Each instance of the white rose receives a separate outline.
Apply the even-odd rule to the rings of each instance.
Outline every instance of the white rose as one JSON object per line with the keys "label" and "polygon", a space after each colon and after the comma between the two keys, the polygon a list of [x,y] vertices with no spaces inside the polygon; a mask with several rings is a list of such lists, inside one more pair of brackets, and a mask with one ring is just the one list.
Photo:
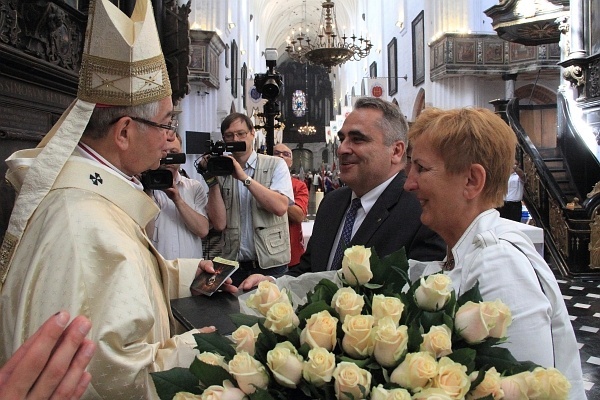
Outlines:
{"label": "white rose", "polygon": [[450,278],[443,274],[435,274],[420,279],[420,285],[415,292],[415,299],[419,307],[424,310],[431,311],[435,311],[443,308],[451,297],[452,287],[452,282]]}
{"label": "white rose", "polygon": [[173,398],[173,400],[198,400],[203,398],[199,395],[196,395],[192,393],[186,392],[178,392]]}
{"label": "white rose", "polygon": [[299,325],[299,321],[298,317],[295,313],[293,307],[288,303],[275,303],[269,310],[266,315],[265,327],[278,334],[282,335],[286,335],[288,334]]}
{"label": "white rose", "polygon": [[337,327],[338,319],[330,315],[328,311],[325,310],[314,314],[306,321],[306,327],[301,331],[300,340],[302,344],[307,343],[312,348],[321,347],[329,351],[333,350],[336,343]]}
{"label": "white rose", "polygon": [[275,347],[267,353],[267,365],[273,374],[276,381],[283,386],[290,388],[296,388],[296,385],[299,383],[302,376],[303,364],[303,360],[294,347],[288,340],[287,342],[278,343]]}
{"label": "white rose", "polygon": [[411,396],[409,392],[405,389],[401,388],[397,388],[388,390],[385,389],[381,383],[376,387],[372,388],[370,400],[411,400]]}
{"label": "white rose", "polygon": [[432,326],[427,334],[422,334],[423,340],[420,346],[420,350],[428,352],[437,359],[452,353],[451,329],[445,325],[441,325],[439,326]]}
{"label": "white rose", "polygon": [[501,388],[504,393],[504,397],[503,400],[510,400],[533,399],[539,397],[540,391],[539,382],[536,380],[531,372],[526,371],[521,373],[501,378]]}
{"label": "white rose", "polygon": [[289,303],[289,299],[285,291],[280,291],[276,284],[269,281],[263,281],[258,284],[256,291],[247,298],[246,302],[247,306],[260,312],[265,317],[270,308],[275,304],[281,302]]}
{"label": "white rose", "polygon": [[385,317],[390,317],[398,326],[404,307],[404,305],[400,299],[395,297],[390,297],[382,295],[374,295],[372,301],[372,314],[375,319],[375,324],[377,324],[379,320]]}
{"label": "white rose", "polygon": [[[499,400],[504,398],[504,393],[501,387],[501,376],[493,366],[485,372],[484,379],[478,385],[467,394],[466,400],[474,400],[483,398],[491,395],[494,400]],[[473,381],[478,377],[478,371],[471,373],[470,379]]]}
{"label": "white rose", "polygon": [[203,400],[241,400],[246,398],[246,394],[242,391],[234,386],[229,380],[223,381],[223,386],[218,385],[214,385],[210,386],[203,391],[201,398]]}
{"label": "white rose", "polygon": [[269,381],[269,376],[264,366],[257,360],[244,351],[236,354],[228,364],[230,373],[235,379],[239,387],[244,393],[249,394],[255,393],[256,387],[266,389]]}
{"label": "white rose", "polygon": [[259,324],[255,324],[251,327],[245,325],[241,326],[232,333],[232,338],[235,343],[236,347],[236,352],[245,351],[253,357],[255,353],[255,347],[256,341],[260,332],[258,325]]}
{"label": "white rose", "polygon": [[376,360],[379,364],[385,367],[390,367],[395,366],[406,350],[408,342],[408,336],[407,327],[403,325],[398,327],[391,317],[385,317],[379,321],[379,325],[373,328],[374,351],[373,353]]}
{"label": "white rose", "polygon": [[354,316],[347,316],[342,326],[342,328],[345,334],[342,340],[342,346],[345,352],[352,358],[366,358],[373,354],[374,346],[372,331],[374,323],[374,318],[370,315],[358,315]]}
{"label": "white rose", "polygon": [[411,400],[411,396],[409,392],[405,389],[401,388],[396,388],[388,391],[388,395],[387,400]]}
{"label": "white rose", "polygon": [[353,286],[362,285],[369,282],[373,276],[370,266],[371,249],[363,246],[352,246],[351,248],[347,248],[344,252],[344,256],[342,262],[342,273],[345,280],[349,285]]}
{"label": "white rose", "polygon": [[539,382],[540,394],[539,398],[541,399],[564,400],[568,398],[571,385],[565,376],[558,370],[554,368],[550,368],[546,369],[538,366],[532,373],[533,377]]}
{"label": "white rose", "polygon": [[474,303],[470,301],[459,308],[455,316],[455,330],[470,344],[478,343],[490,336],[498,338],[505,337],[508,327],[512,321],[510,310],[501,301]]}
{"label": "white rose", "polygon": [[228,366],[223,356],[222,355],[210,352],[202,352],[195,357],[199,360],[207,364],[221,367],[227,371],[228,371]]}
{"label": "white rose", "polygon": [[[340,362],[334,371],[333,376],[335,380],[334,386],[337,399],[343,400],[352,399],[347,393],[351,394],[354,399],[365,399],[369,393],[372,378],[371,373],[366,370],[360,368],[355,364],[351,362]],[[365,392],[361,392],[361,386],[364,388]]]}
{"label": "white rose", "polygon": [[384,388],[382,384],[380,384],[376,387],[373,387],[371,391],[371,395],[370,400],[387,400],[388,395],[388,391]]}
{"label": "white rose", "polygon": [[412,400],[455,400],[451,396],[444,392],[444,390],[439,388],[428,388],[418,392],[413,395]]}
{"label": "white rose", "polygon": [[310,350],[308,354],[308,360],[304,362],[303,369],[303,378],[317,387],[320,387],[331,381],[333,372],[336,366],[335,361],[335,355],[332,353],[321,347],[317,347]]}
{"label": "white rose", "polygon": [[419,352],[417,353],[409,353],[398,367],[395,368],[390,377],[390,381],[410,390],[415,391],[425,387],[429,384],[432,379],[437,375],[438,367],[436,360],[427,352]]}
{"label": "white rose", "polygon": [[362,295],[358,295],[351,287],[344,287],[339,289],[334,295],[332,299],[331,305],[340,316],[341,323],[343,323],[347,315],[360,315],[364,304],[364,299]]}
{"label": "white rose", "polygon": [[494,309],[494,313],[495,319],[494,326],[490,329],[489,336],[495,338],[503,338],[507,336],[507,331],[512,322],[512,315],[509,307],[500,300],[497,300],[492,302],[486,302],[490,307]]}
{"label": "white rose", "polygon": [[459,400],[463,399],[470,388],[470,380],[466,373],[467,367],[461,364],[457,363],[446,357],[442,357],[438,363],[438,373],[434,378],[431,387],[443,389],[452,399]]}

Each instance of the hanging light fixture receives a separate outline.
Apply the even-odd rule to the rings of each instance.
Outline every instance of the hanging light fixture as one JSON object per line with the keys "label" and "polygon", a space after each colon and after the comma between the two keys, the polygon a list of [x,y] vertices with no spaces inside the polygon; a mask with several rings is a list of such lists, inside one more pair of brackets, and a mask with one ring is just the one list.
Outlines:
{"label": "hanging light fixture", "polygon": [[[291,59],[301,62],[309,62],[316,65],[323,65],[330,73],[332,68],[342,64],[349,60],[359,60],[367,56],[373,46],[371,42],[368,38],[364,37],[357,38],[354,34],[350,37],[346,37],[345,33],[340,38],[336,19],[335,6],[333,1],[323,1],[320,25],[315,39],[311,40],[306,27],[303,34],[301,27],[297,36],[293,30],[292,35],[287,41],[286,51]],[[305,25],[306,23],[306,0],[305,2]]]}
{"label": "hanging light fixture", "polygon": [[305,124],[298,128],[298,132],[302,135],[312,135],[316,134],[316,128],[308,123],[308,113],[309,109],[308,104],[309,99],[308,98],[308,64],[305,64],[305,85],[304,98],[304,102],[302,106],[301,116],[303,115],[305,118]]}

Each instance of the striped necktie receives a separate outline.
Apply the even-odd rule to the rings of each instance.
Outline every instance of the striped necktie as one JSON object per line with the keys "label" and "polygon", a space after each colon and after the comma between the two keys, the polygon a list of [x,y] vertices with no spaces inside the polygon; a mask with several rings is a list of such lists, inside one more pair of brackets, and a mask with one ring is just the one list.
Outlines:
{"label": "striped necktie", "polygon": [[357,210],[361,207],[361,203],[360,198],[353,199],[349,208],[346,214],[344,225],[342,231],[331,266],[332,271],[341,268],[344,250],[349,246],[352,235],[353,226],[356,218]]}

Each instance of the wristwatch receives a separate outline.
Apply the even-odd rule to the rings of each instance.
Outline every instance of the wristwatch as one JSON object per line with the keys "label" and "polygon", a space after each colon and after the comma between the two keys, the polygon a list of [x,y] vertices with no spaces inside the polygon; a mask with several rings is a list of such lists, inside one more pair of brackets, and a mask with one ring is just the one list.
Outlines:
{"label": "wristwatch", "polygon": [[250,186],[252,182],[252,179],[249,175],[243,182],[244,186],[248,187],[249,186]]}

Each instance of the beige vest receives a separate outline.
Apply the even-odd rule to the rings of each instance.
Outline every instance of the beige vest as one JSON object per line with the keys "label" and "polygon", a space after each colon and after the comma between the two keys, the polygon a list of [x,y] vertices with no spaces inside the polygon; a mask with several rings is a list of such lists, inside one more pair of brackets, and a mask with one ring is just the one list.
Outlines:
{"label": "beige vest", "polygon": [[[287,213],[280,217],[266,210],[252,196],[251,203],[251,210],[255,245],[255,249],[260,267],[265,269],[288,264],[291,257]],[[222,236],[222,257],[232,260],[237,260],[240,244],[240,212],[248,212],[248,210],[240,210],[240,202],[237,181],[231,175],[219,178],[226,210],[227,227]],[[258,154],[255,171],[253,179],[265,187],[270,187],[274,169],[279,158]]]}

